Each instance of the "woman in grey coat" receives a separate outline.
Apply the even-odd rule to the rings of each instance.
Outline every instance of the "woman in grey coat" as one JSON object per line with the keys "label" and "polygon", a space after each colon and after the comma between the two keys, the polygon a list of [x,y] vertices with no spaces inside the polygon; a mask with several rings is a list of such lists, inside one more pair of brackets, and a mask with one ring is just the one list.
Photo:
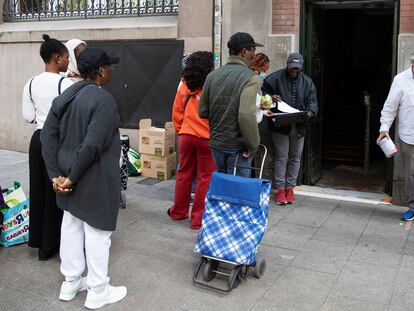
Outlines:
{"label": "woman in grey coat", "polygon": [[[49,176],[57,193],[58,207],[64,210],[61,232],[61,272],[66,277],[61,287],[59,298],[66,301],[72,300],[79,291],[89,288],[85,304],[86,308],[97,309],[109,303],[117,302],[126,296],[127,290],[124,286],[114,287],[109,285],[108,268],[110,241],[111,234],[115,230],[119,205],[120,189],[119,166],[120,141],[118,127],[119,117],[116,103],[113,97],[100,87],[110,80],[112,72],[111,65],[119,62],[119,58],[110,58],[103,50],[96,48],[88,48],[79,55],[78,68],[83,80],[70,87],[60,96],[55,99],[41,134],[41,140],[44,145],[43,154]],[[87,262],[88,277],[81,278]]]}

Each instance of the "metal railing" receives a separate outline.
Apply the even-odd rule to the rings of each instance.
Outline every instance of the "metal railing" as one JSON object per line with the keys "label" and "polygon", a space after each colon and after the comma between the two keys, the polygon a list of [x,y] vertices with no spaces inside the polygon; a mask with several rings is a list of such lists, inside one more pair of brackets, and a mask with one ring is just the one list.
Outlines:
{"label": "metal railing", "polygon": [[6,0],[4,4],[3,13],[3,18],[5,22],[42,20],[61,19],[78,19],[98,17],[120,17],[166,15],[178,15],[178,4],[179,0]]}

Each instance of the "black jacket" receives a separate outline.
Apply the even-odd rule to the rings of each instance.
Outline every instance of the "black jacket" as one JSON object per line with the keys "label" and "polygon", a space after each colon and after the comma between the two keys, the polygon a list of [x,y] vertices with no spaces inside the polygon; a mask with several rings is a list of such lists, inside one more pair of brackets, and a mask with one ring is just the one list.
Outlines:
{"label": "black jacket", "polygon": [[[265,78],[262,88],[263,94],[275,95],[273,94],[280,95],[281,99],[289,105],[301,111],[309,111],[313,113],[315,117],[318,111],[318,106],[316,94],[316,89],[312,79],[303,73],[299,73],[296,84],[296,100],[293,101],[291,89],[291,85],[286,68],[274,72]],[[289,135],[292,126],[275,126],[274,122],[268,117],[268,123],[271,130],[279,133]],[[299,136],[304,136],[306,131],[306,124],[297,124]]]}

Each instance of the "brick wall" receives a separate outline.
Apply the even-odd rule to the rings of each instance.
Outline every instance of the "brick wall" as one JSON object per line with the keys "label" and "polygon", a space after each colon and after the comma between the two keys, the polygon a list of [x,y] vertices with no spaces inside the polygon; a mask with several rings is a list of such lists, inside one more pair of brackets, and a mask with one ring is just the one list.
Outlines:
{"label": "brick wall", "polygon": [[[272,34],[299,34],[299,23],[300,7],[299,0],[272,0]],[[414,0],[404,0],[413,2]]]}
{"label": "brick wall", "polygon": [[414,0],[401,0],[400,5],[400,33],[414,33]]}

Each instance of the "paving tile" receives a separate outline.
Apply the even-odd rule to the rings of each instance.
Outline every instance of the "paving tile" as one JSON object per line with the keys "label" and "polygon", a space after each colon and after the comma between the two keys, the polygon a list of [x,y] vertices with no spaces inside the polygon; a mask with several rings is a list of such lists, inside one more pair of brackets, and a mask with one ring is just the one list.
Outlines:
{"label": "paving tile", "polygon": [[387,311],[389,307],[385,304],[381,304],[368,301],[364,301],[350,298],[346,297],[337,297],[333,298],[329,298],[324,304],[321,311]]}
{"label": "paving tile", "polygon": [[256,303],[263,296],[273,283],[277,277],[278,277],[282,274],[286,267],[278,265],[273,265],[272,267],[268,267],[264,275],[260,280],[250,276],[247,280],[242,282],[237,288],[232,290],[229,294],[219,294],[210,290],[202,290],[198,291],[190,298],[188,302],[183,305],[184,310],[230,310],[250,310]]}
{"label": "paving tile", "polygon": [[347,206],[345,207],[337,207],[319,229],[312,239],[336,243],[342,245],[356,245],[367,225],[372,213],[364,209],[359,209]]}
{"label": "paving tile", "polygon": [[45,298],[34,294],[25,292],[9,286],[0,281],[0,291],[1,295],[0,304],[0,310],[11,310],[28,311],[47,302]]}
{"label": "paving tile", "polygon": [[288,223],[304,225],[317,227],[321,226],[324,221],[328,218],[332,211],[335,207],[331,205],[327,207],[311,206],[304,206],[294,207],[296,208],[283,219]]}
{"label": "paving tile", "polygon": [[334,208],[340,204],[340,201],[336,200],[326,199],[322,199],[314,197],[304,197],[304,198],[301,202],[297,204],[295,202],[295,206],[306,207],[314,207],[331,209]]}
{"label": "paving tile", "polygon": [[[401,226],[396,222],[391,222],[386,220],[386,218],[376,217],[371,220],[361,237],[359,242],[359,246],[364,246],[370,248],[375,252],[379,252],[379,255],[384,255],[384,260],[389,262],[392,261],[395,263],[397,254],[401,254],[404,252],[409,232],[405,230],[403,226]],[[375,258],[375,254],[371,253],[371,257]],[[387,221],[378,221],[381,218]],[[363,251],[360,247],[358,250]]]}
{"label": "paving tile", "polygon": [[377,205],[371,204],[361,203],[357,202],[353,202],[341,201],[338,207],[339,208],[341,208],[345,210],[349,209],[352,210],[353,214],[368,215],[372,215],[375,211],[377,209]]}
{"label": "paving tile", "polygon": [[277,210],[271,208],[269,209],[268,218],[268,225],[266,225],[270,228],[285,218],[288,213],[284,212],[279,212],[281,211]]}
{"label": "paving tile", "polygon": [[264,297],[264,298],[259,301],[253,310],[272,310],[295,311],[299,310],[303,311],[312,310],[320,310],[331,288],[334,284],[336,278],[334,275],[325,273],[301,269],[293,267],[289,267],[285,271],[276,281],[271,287]]}
{"label": "paving tile", "polygon": [[299,251],[297,250],[286,249],[264,244],[265,243],[261,243],[258,254],[266,259],[268,267],[270,265],[290,265],[297,255]]}
{"label": "paving tile", "polygon": [[328,221],[335,222],[342,222],[349,225],[358,226],[365,226],[367,222],[368,222],[372,215],[374,210],[362,208],[346,206],[342,206],[338,205],[335,209],[330,216]]}
{"label": "paving tile", "polygon": [[[59,270],[59,262],[56,258],[55,260],[41,261],[34,261],[33,265],[27,266],[23,265],[19,265],[19,270],[13,275],[8,275],[7,278],[12,280],[8,284],[14,288],[42,297],[50,299],[57,299],[58,291],[63,280],[63,278]],[[12,267],[12,264],[8,263],[8,267]]]}
{"label": "paving tile", "polygon": [[324,241],[334,243],[338,245],[349,246],[355,246],[360,238],[362,233],[364,229],[364,225],[354,225],[345,223],[341,221],[331,221],[329,220],[321,226],[312,238],[314,240]]}
{"label": "paving tile", "polygon": [[399,252],[381,247],[380,244],[373,241],[368,241],[362,240],[355,249],[350,258],[350,260],[372,264],[383,265],[393,268],[397,267],[403,255]]}
{"label": "paving tile", "polygon": [[403,258],[398,274],[397,281],[392,299],[391,301],[390,310],[396,311],[409,310],[414,310],[414,302],[413,298],[414,286],[414,269],[413,271],[414,263],[414,257],[405,255]]}
{"label": "paving tile", "polygon": [[272,227],[271,227],[266,234],[263,239],[262,243],[269,245],[295,250],[299,250],[303,248],[303,247],[312,236],[316,232],[317,228],[313,227],[294,224],[290,224],[283,221]]}
{"label": "paving tile", "polygon": [[406,248],[404,250],[404,254],[412,256],[414,256],[414,241],[410,240],[408,240],[407,243]]}
{"label": "paving tile", "polygon": [[395,219],[399,220],[400,219],[400,215],[406,211],[407,209],[406,207],[391,205],[377,205],[377,207],[374,213],[374,215],[391,219]]}
{"label": "paving tile", "polygon": [[10,247],[6,248],[0,247],[0,262],[4,262],[5,260],[9,260],[16,263],[21,264],[33,264],[33,262],[37,260],[38,256],[38,252],[37,249],[31,248],[26,245],[28,244],[19,244],[21,245],[17,245]]}
{"label": "paving tile", "polygon": [[392,294],[394,283],[396,269],[390,267],[357,262],[352,261],[348,261],[345,266],[331,294],[332,297],[343,296],[360,300],[364,300],[382,304],[387,304]]}
{"label": "paving tile", "polygon": [[338,245],[335,243],[314,240],[310,240],[291,263],[291,266],[294,266],[312,270],[335,274],[339,274],[343,267],[347,259],[353,250],[353,246],[345,245]]}

